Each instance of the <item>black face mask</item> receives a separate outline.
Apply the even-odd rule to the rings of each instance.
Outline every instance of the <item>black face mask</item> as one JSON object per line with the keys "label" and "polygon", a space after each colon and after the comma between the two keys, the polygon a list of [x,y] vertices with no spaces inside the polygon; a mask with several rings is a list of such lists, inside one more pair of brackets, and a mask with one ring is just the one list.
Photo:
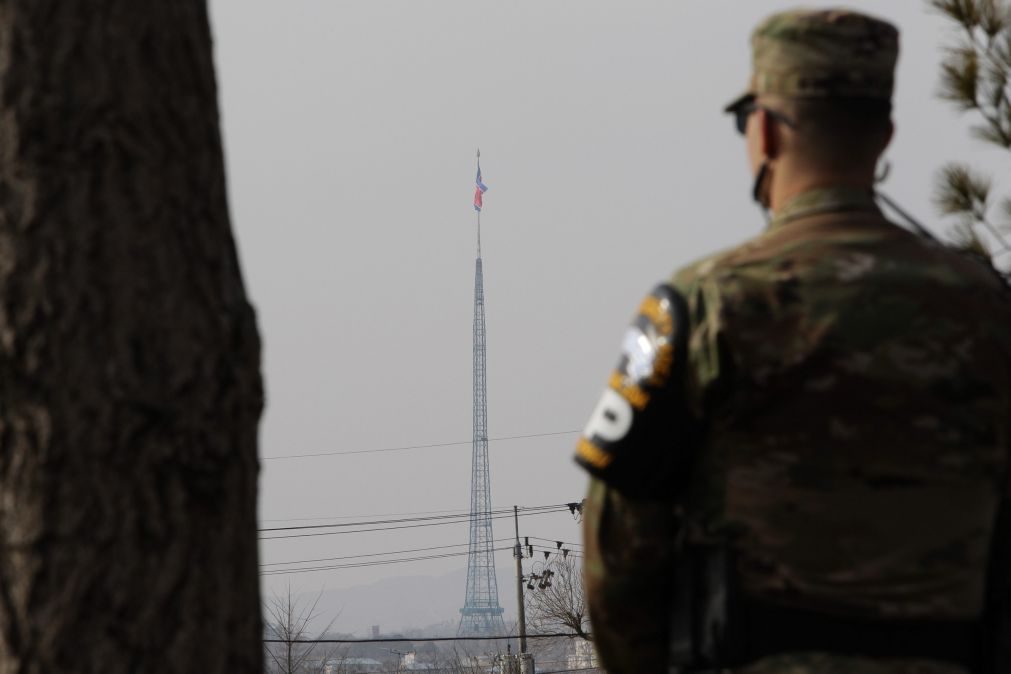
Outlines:
{"label": "black face mask", "polygon": [[768,183],[770,176],[769,160],[765,159],[761,164],[753,182],[752,193],[753,200],[761,206],[767,214],[769,207],[769,192]]}

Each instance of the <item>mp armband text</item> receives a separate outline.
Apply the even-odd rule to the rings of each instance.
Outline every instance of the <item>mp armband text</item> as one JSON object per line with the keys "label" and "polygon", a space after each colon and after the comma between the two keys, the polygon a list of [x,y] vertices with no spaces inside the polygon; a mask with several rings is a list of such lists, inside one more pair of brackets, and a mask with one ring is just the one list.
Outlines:
{"label": "mp armband text", "polygon": [[693,438],[688,426],[684,389],[688,326],[686,302],[672,286],[663,283],[644,299],[634,320],[624,335],[620,360],[577,445],[576,461],[590,473],[611,486],[631,494],[649,496],[661,482],[668,482],[670,468],[678,462],[678,455],[688,456],[692,450]]}

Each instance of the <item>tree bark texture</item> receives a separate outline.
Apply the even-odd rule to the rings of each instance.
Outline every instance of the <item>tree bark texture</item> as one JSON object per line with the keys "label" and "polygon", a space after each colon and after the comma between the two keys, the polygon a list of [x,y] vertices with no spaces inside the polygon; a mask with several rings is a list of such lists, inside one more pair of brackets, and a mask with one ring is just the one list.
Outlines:
{"label": "tree bark texture", "polygon": [[87,673],[257,673],[263,671],[256,531],[257,425],[262,405],[258,337],[229,226],[208,17],[204,0],[93,0],[82,3],[47,0],[0,0],[0,674]]}

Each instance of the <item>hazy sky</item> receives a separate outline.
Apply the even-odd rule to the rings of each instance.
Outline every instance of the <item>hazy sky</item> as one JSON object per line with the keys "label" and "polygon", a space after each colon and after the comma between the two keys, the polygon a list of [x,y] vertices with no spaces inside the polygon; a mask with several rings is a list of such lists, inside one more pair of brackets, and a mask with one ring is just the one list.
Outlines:
{"label": "hazy sky", "polygon": [[[785,5],[761,0],[670,0],[653,2],[424,0],[211,0],[234,229],[264,342],[268,405],[262,427],[261,526],[299,525],[277,521],[468,509],[470,445],[321,458],[271,459],[283,455],[469,441],[471,434],[471,332],[475,234],[472,200],[476,148],[481,147],[486,193],[483,228],[488,337],[489,434],[491,438],[581,429],[618,354],[619,339],[641,296],[677,267],[761,231],[763,219],[750,200],[743,144],[720,109],[746,85],[749,59],[748,34],[758,20]],[[936,223],[929,197],[935,171],[948,158],[969,158],[994,165],[998,156],[969,140],[961,117],[935,97],[943,24],[920,0],[849,3],[895,21],[902,30],[891,176],[885,189],[911,212]],[[586,480],[570,460],[575,434],[490,443],[493,506],[540,505],[579,500]],[[265,542],[261,548],[264,563],[467,543],[465,525]],[[268,594],[287,584],[306,591],[355,585],[392,575],[437,574],[466,565],[464,556],[433,561],[270,577],[263,584]],[[567,515],[523,519],[520,534],[578,542],[578,525]],[[512,535],[511,522],[497,522],[496,537]],[[509,579],[499,578],[500,595],[513,592]],[[350,618],[337,629],[361,629]]]}

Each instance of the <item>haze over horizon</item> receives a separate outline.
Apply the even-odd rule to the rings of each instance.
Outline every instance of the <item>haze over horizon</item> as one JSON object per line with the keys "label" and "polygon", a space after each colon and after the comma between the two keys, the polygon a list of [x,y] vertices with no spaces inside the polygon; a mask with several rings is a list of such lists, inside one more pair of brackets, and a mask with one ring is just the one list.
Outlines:
{"label": "haze over horizon", "polygon": [[[752,203],[743,145],[721,108],[744,88],[749,73],[749,31],[763,16],[790,6],[765,0],[750,2],[516,2],[352,0],[338,3],[211,0],[233,228],[264,342],[267,407],[261,430],[261,527],[461,513],[469,508],[471,415],[471,324],[476,216],[471,206],[477,147],[487,191],[482,226],[488,342],[489,437],[533,436],[490,442],[493,507],[558,505],[581,499],[586,480],[571,460],[572,449],[617,356],[620,337],[641,297],[677,267],[760,232],[763,217]],[[930,200],[936,170],[949,159],[996,167],[998,154],[969,139],[966,119],[936,97],[944,24],[918,0],[887,4],[862,0],[845,4],[895,21],[902,37],[887,193],[939,233],[945,230]],[[466,550],[468,527],[458,524],[263,541],[261,564],[456,545]],[[265,597],[291,586],[306,593],[358,586],[397,576],[445,575],[467,565],[465,555],[263,577]],[[579,543],[579,526],[567,511],[521,519],[521,535]],[[284,456],[404,447],[416,449],[298,458]],[[500,601],[516,604],[510,579],[499,578]],[[512,520],[495,520],[496,538],[512,538]],[[500,551],[496,564],[511,569],[510,551]]]}

